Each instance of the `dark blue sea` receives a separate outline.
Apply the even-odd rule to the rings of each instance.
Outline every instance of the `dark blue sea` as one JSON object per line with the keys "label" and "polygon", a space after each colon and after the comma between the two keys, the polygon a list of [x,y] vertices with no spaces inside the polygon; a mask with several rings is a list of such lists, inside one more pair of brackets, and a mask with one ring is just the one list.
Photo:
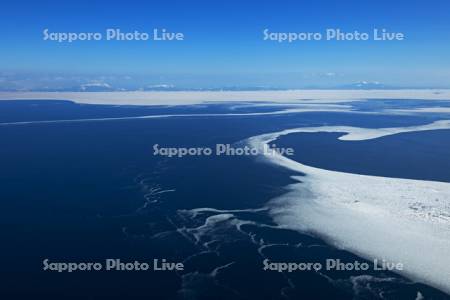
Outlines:
{"label": "dark blue sea", "polygon": [[[251,156],[188,156],[180,158],[153,155],[153,144],[169,147],[213,147],[217,144],[233,144],[253,136],[290,128],[339,125],[372,128],[420,125],[447,118],[446,114],[396,115],[325,112],[311,112],[274,115],[206,116],[200,115],[229,113],[232,103],[179,106],[124,106],[77,104],[73,102],[48,100],[0,101],[0,123],[10,123],[0,126],[0,299],[340,299],[416,299],[418,291],[426,299],[450,299],[445,293],[425,284],[413,282],[399,274],[387,271],[350,271],[319,274],[313,271],[285,273],[263,271],[264,258],[276,261],[321,261],[330,256],[346,261],[365,260],[352,253],[334,248],[316,236],[278,227],[263,208],[268,201],[285,193],[285,187],[293,182],[291,171],[262,162]],[[277,146],[295,148],[295,160],[314,167],[351,173],[389,177],[450,182],[450,130],[437,130],[389,136],[378,139],[348,143],[337,139],[340,133],[308,133],[287,135],[278,141]],[[115,257],[125,262],[161,260],[184,263],[184,271],[103,271],[53,272],[43,270],[43,259],[55,262],[99,262]],[[412,100],[396,101],[387,99],[352,103],[357,111],[372,112],[388,108],[417,108],[432,105],[427,101]],[[252,106],[248,104],[236,110],[240,113],[268,112],[281,109],[276,106]],[[350,278],[362,275],[372,278],[395,278],[388,281],[375,281],[356,287]],[[165,114],[185,116],[180,117],[139,119],[134,117]],[[448,102],[432,102],[436,106],[449,106]]]}

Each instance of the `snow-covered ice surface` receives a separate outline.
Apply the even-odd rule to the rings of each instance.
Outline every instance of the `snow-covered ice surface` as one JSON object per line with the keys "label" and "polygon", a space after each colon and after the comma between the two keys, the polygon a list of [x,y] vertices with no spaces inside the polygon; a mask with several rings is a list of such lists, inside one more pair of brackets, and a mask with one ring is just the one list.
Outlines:
{"label": "snow-covered ice surface", "polygon": [[[404,270],[399,272],[411,279],[426,283],[450,293],[450,183],[420,180],[415,180],[362,175],[326,170],[305,165],[275,153],[264,157],[267,161],[305,175],[292,176],[299,182],[288,186],[288,192],[270,202],[269,207],[275,220],[280,226],[318,235],[337,247],[348,250],[368,259],[383,259],[392,262],[404,264]],[[450,129],[450,121],[438,121],[427,125],[410,127],[370,129],[339,126],[300,128],[252,137],[248,141],[252,146],[259,147],[272,142],[281,136],[288,134],[306,132],[339,132],[344,134],[340,140],[365,140],[406,132],[428,130]]]}
{"label": "snow-covered ice surface", "polygon": [[78,103],[93,104],[132,105],[184,105],[199,104],[207,102],[242,102],[246,101],[306,103],[333,103],[345,102],[351,100],[376,99],[413,99],[446,100],[450,100],[450,90],[425,89],[417,90],[408,90],[292,90],[270,91],[180,91],[124,92],[0,92],[0,99],[5,100],[41,99],[50,100],[70,100]]}

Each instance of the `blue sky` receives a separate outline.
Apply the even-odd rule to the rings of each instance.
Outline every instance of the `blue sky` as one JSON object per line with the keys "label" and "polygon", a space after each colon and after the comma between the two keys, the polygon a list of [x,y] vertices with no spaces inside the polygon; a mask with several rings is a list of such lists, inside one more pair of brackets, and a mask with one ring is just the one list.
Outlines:
{"label": "blue sky", "polygon": [[[288,87],[332,87],[360,81],[378,81],[390,86],[435,87],[450,87],[450,1],[435,1],[208,1],[129,1],[116,3],[111,1],[20,1],[3,1],[0,5],[0,34],[2,42],[0,49],[0,82],[13,81],[17,86],[38,84],[53,85],[56,77],[64,85],[79,84],[89,82],[102,82],[132,86],[168,84],[183,87],[255,86]],[[140,31],[151,32],[155,27],[184,33],[186,40],[173,42],[137,41],[125,42],[97,41],[66,43],[44,41],[42,31],[46,28],[54,32],[103,32],[107,28],[119,28],[123,31]],[[407,36],[404,41],[377,42],[373,41],[307,41],[290,43],[264,42],[262,31],[266,28],[273,32],[322,32],[327,28],[340,28],[346,31],[372,32],[373,28],[385,28],[390,31],[402,32]]]}

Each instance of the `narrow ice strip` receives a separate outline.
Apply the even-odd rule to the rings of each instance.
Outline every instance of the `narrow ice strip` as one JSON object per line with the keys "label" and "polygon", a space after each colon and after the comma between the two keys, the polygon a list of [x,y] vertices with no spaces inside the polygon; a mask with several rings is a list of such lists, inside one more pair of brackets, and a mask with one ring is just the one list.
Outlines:
{"label": "narrow ice strip", "polygon": [[292,108],[268,112],[242,113],[226,113],[198,114],[177,114],[155,115],[134,116],[126,117],[100,118],[73,119],[55,120],[27,121],[0,123],[0,126],[6,126],[40,124],[67,123],[97,122],[129,120],[151,119],[172,118],[201,117],[224,117],[257,116],[278,115],[299,113],[308,112],[353,112],[344,107],[342,109],[323,107],[318,106],[313,108]]}
{"label": "narrow ice strip", "polygon": [[424,113],[450,113],[450,107],[445,107],[439,106],[441,107],[424,107],[420,108],[404,109],[392,109],[386,110],[384,111],[388,113],[399,114],[405,114]]}
{"label": "narrow ice strip", "polygon": [[313,127],[309,127],[295,129],[291,129],[280,132],[279,135],[284,135],[292,133],[300,133],[333,132],[346,133],[337,139],[342,140],[353,141],[374,139],[380,137],[402,133],[432,130],[445,129],[450,129],[450,120],[441,120],[429,124],[416,126],[391,128],[362,128],[346,126],[333,126]]}
{"label": "narrow ice strip", "polygon": [[[420,281],[450,293],[450,183],[420,180],[415,180],[362,175],[331,171],[307,166],[278,154],[265,156],[267,160],[273,163],[306,175],[292,177],[299,182],[288,186],[288,192],[270,202],[269,207],[276,222],[281,226],[292,229],[315,234],[320,236],[336,247],[350,251],[368,259],[384,259],[389,262],[402,263],[404,268],[400,273],[414,280]],[[443,129],[450,129],[450,121],[446,120],[420,126],[393,128],[369,129],[350,127],[328,127],[300,128],[252,137],[247,141],[255,147],[261,147],[286,134],[298,132],[338,132],[347,133],[340,139],[349,140],[366,140],[406,132]]]}
{"label": "narrow ice strip", "polygon": [[178,212],[183,214],[187,214],[191,216],[191,218],[195,218],[199,215],[203,213],[214,213],[218,214],[235,213],[257,212],[267,211],[267,208],[246,209],[242,209],[222,210],[214,208],[209,208],[205,207],[203,208],[198,208],[187,210],[178,210]]}

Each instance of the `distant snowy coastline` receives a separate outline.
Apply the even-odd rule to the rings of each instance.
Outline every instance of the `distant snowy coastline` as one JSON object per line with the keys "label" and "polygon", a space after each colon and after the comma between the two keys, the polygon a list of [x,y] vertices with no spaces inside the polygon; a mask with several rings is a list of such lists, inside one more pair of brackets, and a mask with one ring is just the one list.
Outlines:
{"label": "distant snowy coastline", "polygon": [[163,91],[133,92],[0,92],[0,100],[70,100],[78,103],[89,104],[132,105],[187,105],[200,104],[208,102],[237,102],[254,101],[284,103],[334,103],[371,99],[406,99],[441,100],[450,100],[450,89],[424,89],[408,90],[403,90],[288,90],[266,91]]}

